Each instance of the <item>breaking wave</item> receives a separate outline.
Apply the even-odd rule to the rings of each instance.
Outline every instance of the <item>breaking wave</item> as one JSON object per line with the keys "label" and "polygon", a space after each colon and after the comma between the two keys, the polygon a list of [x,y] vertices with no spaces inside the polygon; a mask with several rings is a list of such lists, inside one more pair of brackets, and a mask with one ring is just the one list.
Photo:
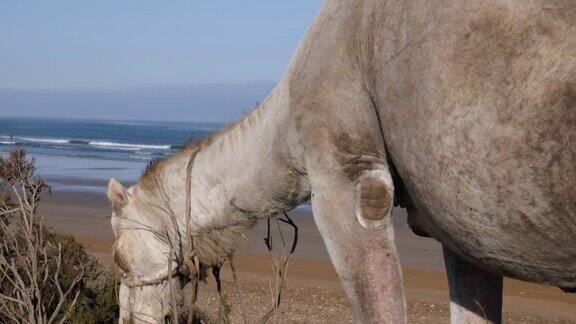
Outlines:
{"label": "breaking wave", "polygon": [[87,144],[102,147],[124,148],[129,149],[135,149],[137,150],[142,149],[163,150],[167,150],[171,149],[171,145],[150,145],[138,144],[118,143],[114,142],[96,141],[91,141]]}
{"label": "breaking wave", "polygon": [[0,144],[7,145],[32,146],[37,146],[39,145],[49,147],[53,147],[57,146],[60,147],[67,144],[76,147],[82,147],[100,149],[106,149],[128,151],[168,151],[174,148],[170,145],[154,145],[140,144],[126,143],[102,141],[95,141],[76,139],[39,138],[27,137],[17,137],[1,136],[0,138],[5,139],[5,140],[0,141]]}

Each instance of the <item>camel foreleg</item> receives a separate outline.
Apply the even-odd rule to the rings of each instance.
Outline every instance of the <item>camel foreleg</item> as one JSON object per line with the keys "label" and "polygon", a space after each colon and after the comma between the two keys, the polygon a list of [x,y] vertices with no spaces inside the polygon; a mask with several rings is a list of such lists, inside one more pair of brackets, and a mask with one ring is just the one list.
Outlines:
{"label": "camel foreleg", "polygon": [[365,171],[359,178],[349,180],[336,172],[330,175],[325,175],[312,183],[312,201],[314,217],[345,290],[354,307],[357,320],[363,323],[406,323],[405,299],[399,262],[394,239],[394,232],[391,219],[393,188],[387,169]]}

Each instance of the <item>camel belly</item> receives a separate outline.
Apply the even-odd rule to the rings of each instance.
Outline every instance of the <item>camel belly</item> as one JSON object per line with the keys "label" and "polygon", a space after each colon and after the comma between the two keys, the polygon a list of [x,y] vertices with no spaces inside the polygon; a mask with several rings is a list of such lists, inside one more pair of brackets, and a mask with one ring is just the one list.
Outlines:
{"label": "camel belly", "polygon": [[[576,144],[576,105],[569,110],[560,108],[539,115],[533,111],[525,116],[521,110],[504,121],[498,120],[491,108],[473,107],[447,112],[444,118],[420,120],[421,125],[414,125],[417,114],[396,119],[396,125],[405,124],[407,128],[386,130],[387,142],[392,159],[420,216],[422,224],[431,235],[472,262],[489,269],[510,276],[532,281],[547,283],[567,288],[576,287]],[[408,136],[404,131],[411,128],[417,130]]]}
{"label": "camel belly", "polygon": [[417,211],[416,222],[434,237],[472,262],[496,272],[525,280],[546,283],[566,288],[576,288],[576,144],[576,119],[565,115],[562,122],[547,120],[526,120],[500,128],[488,113],[468,120],[461,119],[442,127],[440,121],[410,136],[390,136],[387,140],[389,151]]}
{"label": "camel belly", "polygon": [[[474,211],[470,211],[471,206],[464,204],[455,208],[451,208],[443,201],[436,204],[442,207],[441,213],[434,213],[434,207],[427,209],[421,205],[432,205],[418,202],[418,212],[413,221],[431,236],[470,262],[493,272],[520,279],[552,285],[567,289],[576,289],[576,250],[573,245],[576,240],[573,227],[562,227],[549,219],[533,218],[529,221],[526,214],[517,219],[513,212],[507,213],[503,212],[501,216]],[[571,218],[572,223],[576,222],[575,218]]]}
{"label": "camel belly", "polygon": [[[425,114],[412,113],[407,116],[395,116],[395,126],[404,125],[405,129],[386,129],[387,142],[392,159],[420,216],[422,224],[431,235],[467,259],[490,270],[521,279],[550,284],[566,288],[576,288],[576,144],[576,106],[559,106],[543,112],[517,110],[503,119],[490,107],[466,107],[445,112],[442,118],[424,118]],[[415,129],[413,133],[406,135],[406,129]]]}

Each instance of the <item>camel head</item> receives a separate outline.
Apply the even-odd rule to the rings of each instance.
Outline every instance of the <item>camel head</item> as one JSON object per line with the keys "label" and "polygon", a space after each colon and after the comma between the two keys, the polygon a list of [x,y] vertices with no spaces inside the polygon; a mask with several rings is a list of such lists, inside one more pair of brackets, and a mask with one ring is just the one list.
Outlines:
{"label": "camel head", "polygon": [[113,247],[113,259],[121,281],[119,296],[120,316],[120,322],[161,322],[163,318],[169,314],[172,298],[178,296],[184,282],[177,274],[178,267],[170,241],[169,236],[158,210],[154,208],[148,200],[144,191],[136,185],[126,189],[116,179],[111,179],[108,188],[108,197],[112,203],[113,211],[111,221],[116,240]]}

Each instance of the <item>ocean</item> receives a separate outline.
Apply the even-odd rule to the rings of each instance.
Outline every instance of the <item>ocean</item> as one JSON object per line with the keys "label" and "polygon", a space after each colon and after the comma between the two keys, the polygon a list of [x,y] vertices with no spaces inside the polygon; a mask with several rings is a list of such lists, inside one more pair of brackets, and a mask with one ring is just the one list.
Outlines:
{"label": "ocean", "polygon": [[220,127],[221,123],[135,121],[88,120],[1,117],[0,122],[0,154],[4,155],[14,148],[24,148],[31,157],[36,158],[37,174],[47,179],[53,188],[61,190],[93,190],[102,191],[109,177],[115,177],[131,184],[136,181],[141,171],[149,161],[155,158],[169,156],[180,150],[189,139],[197,140],[205,137],[212,131]]}

